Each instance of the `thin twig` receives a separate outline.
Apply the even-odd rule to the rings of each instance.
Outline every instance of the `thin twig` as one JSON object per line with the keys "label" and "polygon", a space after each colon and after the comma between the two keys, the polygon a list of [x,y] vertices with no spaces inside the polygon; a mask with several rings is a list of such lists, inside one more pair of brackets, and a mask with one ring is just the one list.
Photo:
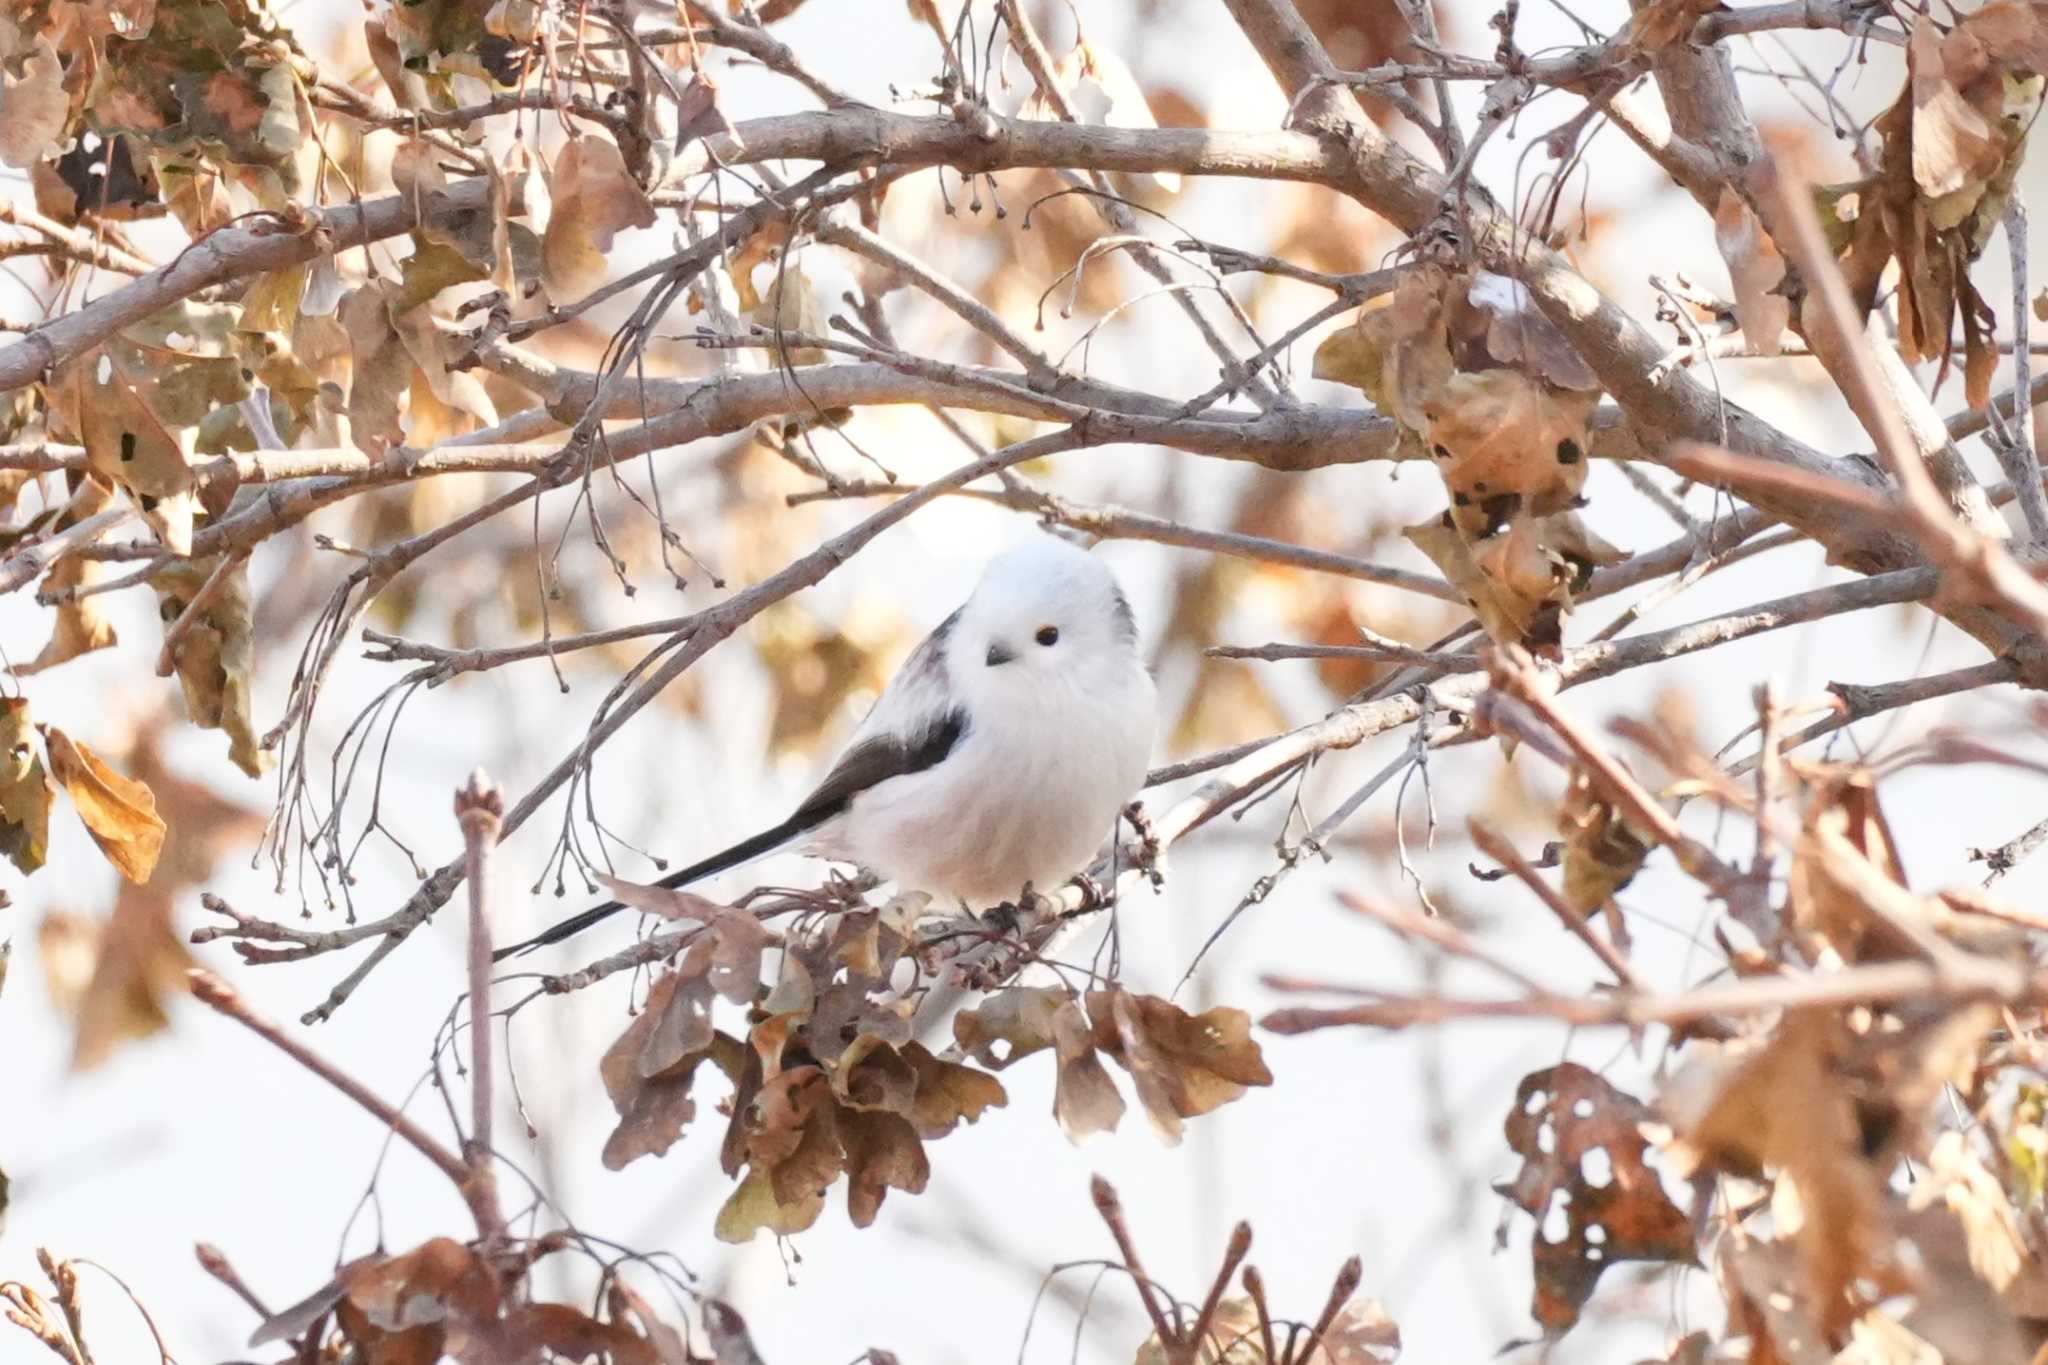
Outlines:
{"label": "thin twig", "polygon": [[479,1226],[487,1250],[503,1238],[505,1229],[497,1198],[492,1139],[493,1075],[491,1008],[492,935],[490,921],[493,861],[503,814],[503,796],[479,768],[455,795],[454,810],[465,840],[465,872],[469,890],[470,911],[467,947],[472,1113],[471,1131],[466,1145],[472,1207],[489,1214],[489,1226]]}

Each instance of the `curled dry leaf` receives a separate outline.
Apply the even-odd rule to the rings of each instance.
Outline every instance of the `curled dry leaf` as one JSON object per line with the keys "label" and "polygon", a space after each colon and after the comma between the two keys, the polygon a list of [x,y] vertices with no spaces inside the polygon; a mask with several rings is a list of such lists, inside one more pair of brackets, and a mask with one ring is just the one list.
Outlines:
{"label": "curled dry leaf", "polygon": [[837,1129],[838,1107],[832,1099],[830,1084],[821,1067],[806,1065],[789,1068],[765,1082],[743,1112],[736,1106],[734,1115],[749,1173],[718,1214],[714,1230],[720,1241],[744,1242],[764,1228],[783,1236],[810,1226],[822,1210],[826,1193],[846,1167]]}
{"label": "curled dry leaf", "polygon": [[1940,1135],[1929,1154],[1925,1178],[1916,1181],[1908,1195],[1908,1208],[1921,1209],[1940,1203],[1954,1215],[1964,1236],[1970,1270],[1994,1290],[2002,1292],[2011,1286],[2031,1260],[2016,1212],[2001,1183],[1986,1167],[1963,1131],[1951,1130]]}
{"label": "curled dry leaf", "polygon": [[1117,1060],[1132,1077],[1139,1101],[1162,1138],[1172,1145],[1180,1141],[1184,1119],[1206,1113],[1240,1097],[1247,1087],[1271,1085],[1272,1079],[1256,1042],[1250,1036],[1250,1017],[1242,1011],[1220,1006],[1193,1017],[1163,998],[1115,989],[1088,993],[1088,1009],[1096,1048]]}
{"label": "curled dry leaf", "polygon": [[608,1365],[662,1365],[662,1356],[656,1345],[621,1321],[601,1321],[565,1304],[528,1302],[511,1306],[497,1330],[499,1337],[521,1351],[550,1353],[539,1358],[556,1358],[569,1361],[602,1360]]}
{"label": "curled dry leaf", "polygon": [[[956,1046],[985,1067],[998,1071],[1024,1057],[1054,1045],[1054,1015],[1069,999],[1068,993],[1059,987],[1017,987],[994,993],[976,1007],[956,1012],[952,1023]],[[1006,1050],[999,1054],[997,1044],[1003,1044]]]}
{"label": "curled dry leaf", "polygon": [[[1006,1100],[1000,1084],[985,1073],[937,1059],[914,1041],[896,1045],[875,1034],[860,1034],[849,1043],[830,1067],[792,1060],[798,1053],[776,1051],[786,1065],[778,1072],[751,1066],[736,1096],[723,1159],[728,1172],[748,1171],[719,1214],[715,1230],[721,1240],[746,1241],[764,1228],[782,1235],[809,1227],[822,1210],[827,1191],[843,1172],[848,1178],[848,1215],[857,1227],[871,1224],[890,1188],[921,1193],[931,1172],[921,1141],[937,1138]],[[758,1041],[749,1062],[762,1057]]]}
{"label": "curled dry leaf", "polygon": [[1005,1107],[1008,1097],[1000,1082],[990,1075],[965,1066],[937,1059],[919,1043],[909,1042],[899,1049],[917,1077],[917,1086],[909,1118],[920,1136],[929,1140],[947,1135],[963,1122],[974,1123],[987,1109]]}
{"label": "curled dry leaf", "polygon": [[1830,768],[1817,773],[1805,786],[1804,836],[1794,851],[1788,882],[1788,923],[1794,932],[1828,944],[1848,963],[1915,955],[1916,944],[1866,907],[1840,860],[1844,852],[1859,856],[1889,881],[1903,888],[1906,880],[1895,842],[1879,802],[1873,775],[1863,768]]}
{"label": "curled dry leaf", "polygon": [[685,890],[639,885],[600,874],[600,883],[624,904],[668,920],[688,920],[705,924],[709,934],[695,946],[708,945],[702,968],[716,992],[734,1004],[751,1004],[759,993],[762,975],[762,955],[766,948],[779,942],[779,938],[748,911],[722,906]]}
{"label": "curled dry leaf", "polygon": [[994,994],[976,1008],[955,1014],[954,1025],[956,1045],[986,1067],[999,1070],[1046,1048],[1056,1048],[1057,1061],[1054,1114],[1065,1136],[1077,1145],[1096,1132],[1115,1130],[1125,1110],[1125,1103],[1097,1053],[1095,1035],[1078,1001],[1060,987],[1017,987]]}
{"label": "curled dry leaf", "polygon": [[1597,795],[1584,768],[1574,768],[1558,813],[1559,827],[1565,842],[1563,888],[1566,901],[1582,915],[1595,912],[1632,880],[1648,856],[1650,846],[1627,825],[1612,805]]}
{"label": "curled dry leaf", "polygon": [[45,768],[27,697],[0,698],[0,849],[23,873],[32,873],[43,865],[47,857],[50,809],[56,791]]}
{"label": "curled dry leaf", "polygon": [[91,749],[54,727],[43,727],[51,768],[56,781],[67,791],[83,823],[105,856],[130,883],[147,883],[164,843],[165,825],[157,813],[154,796],[146,784],[117,773]]}
{"label": "curled dry leaf", "polygon": [[1426,405],[1453,372],[1443,305],[1445,282],[1440,272],[1421,267],[1404,275],[1394,290],[1362,307],[1349,326],[1339,326],[1318,346],[1313,363],[1313,376],[1348,384],[1361,390],[1376,406],[1419,435],[1430,428]]}
{"label": "curled dry leaf", "polygon": [[52,433],[69,436],[84,446],[89,465],[97,475],[124,490],[170,551],[189,555],[197,502],[190,460],[191,430],[175,430],[145,401],[141,391],[155,386],[150,372],[131,353],[125,365],[114,346],[100,346],[77,357],[54,371],[45,389],[51,401]]}
{"label": "curled dry leaf", "polygon": [[1491,534],[1524,513],[1543,515],[1571,509],[1586,481],[1587,422],[1597,395],[1573,390],[1556,390],[1509,368],[1451,375],[1423,405],[1431,451],[1452,498],[1454,522],[1473,540]]}
{"label": "curled dry leaf", "polygon": [[[224,730],[230,741],[229,758],[250,777],[261,777],[275,757],[260,746],[253,725],[252,702],[254,658],[252,607],[246,558],[231,568],[173,649],[173,663],[190,718],[197,726]],[[179,619],[220,565],[219,556],[179,563],[159,572],[151,581],[159,600],[159,613],[167,628]]]}
{"label": "curled dry leaf", "polygon": [[[1560,1336],[1574,1325],[1604,1270],[1621,1260],[1694,1263],[1691,1221],[1673,1204],[1646,1158],[1648,1144],[1639,1127],[1652,1116],[1646,1106],[1581,1065],[1565,1063],[1524,1076],[1505,1126],[1506,1142],[1524,1161],[1514,1181],[1499,1191],[1532,1216],[1538,1224],[1531,1248],[1535,1274],[1533,1313],[1549,1337]],[[1552,1239],[1549,1228],[1560,1211],[1564,1235]]]}
{"label": "curled dry leaf", "polygon": [[1952,358],[1952,330],[1958,320],[1964,337],[1966,398],[1972,407],[1984,406],[1996,360],[1991,309],[1969,278],[1969,270],[2003,216],[2048,72],[2048,14],[2029,0],[1999,0],[1959,19],[1945,36],[1929,15],[1916,19],[1908,49],[1909,78],[1897,101],[1874,125],[1884,141],[1877,174],[1822,192],[1820,204],[1853,294],[1866,313],[1874,306],[1892,260],[1898,261],[1899,346],[1907,361],[1938,360],[1944,377]]}
{"label": "curled dry leaf", "polygon": [[381,458],[387,450],[404,442],[401,412],[412,388],[416,364],[392,320],[390,287],[373,280],[349,294],[339,305],[338,319],[346,334],[352,359],[347,404],[351,437],[358,448],[374,458]]}
{"label": "curled dry leaf", "polygon": [[1530,592],[1526,590],[1527,575],[1499,577],[1481,564],[1468,540],[1458,532],[1447,514],[1439,519],[1406,528],[1402,534],[1421,551],[1465,598],[1489,636],[1495,640],[1549,642],[1558,638],[1561,626],[1548,594],[1549,582],[1540,583],[1544,591]]}
{"label": "curled dry leaf", "polygon": [[740,1070],[741,1043],[711,1028],[709,986],[704,977],[674,970],[654,983],[639,1014],[601,1059],[599,1071],[619,1119],[603,1148],[602,1159],[607,1169],[617,1170],[641,1156],[662,1154],[678,1139],[697,1108],[692,1089],[698,1067],[708,1059],[735,1078]]}
{"label": "curled dry leaf", "polygon": [[889,1188],[915,1194],[923,1192],[930,1176],[930,1163],[914,1128],[900,1114],[842,1108],[837,1119],[837,1131],[849,1179],[847,1198],[849,1217],[855,1227],[871,1226]]}
{"label": "curled dry leaf", "polygon": [[1803,1217],[1796,1237],[1809,1297],[1824,1330],[1833,1337],[1855,1316],[1848,1289],[1859,1277],[1883,1285],[1896,1279],[1887,1261],[1881,1176],[1872,1163],[1844,1069],[1849,1037],[1842,1019],[1827,1009],[1788,1010],[1776,1033],[1759,1049],[1734,1064],[1721,1084],[1693,1086],[1708,1093],[1704,1106],[1684,1103],[1682,1089],[1667,1093],[1667,1102],[1685,1145],[1701,1164],[1753,1179],[1770,1166],[1794,1184]]}
{"label": "curled dry leaf", "polygon": [[1774,356],[1780,353],[1783,333],[1790,322],[1790,300],[1776,291],[1786,277],[1786,262],[1753,210],[1732,188],[1723,188],[1715,215],[1716,245],[1729,269],[1735,295],[1735,313],[1745,337],[1760,356]]}
{"label": "curled dry leaf", "polygon": [[342,1294],[335,1305],[337,1322],[346,1338],[372,1361],[435,1361],[446,1355],[460,1360],[495,1353],[500,1302],[495,1277],[470,1248],[443,1236],[396,1257],[366,1257],[344,1268],[337,1278]]}
{"label": "curled dry leaf", "polygon": [[614,236],[622,229],[651,227],[655,220],[653,207],[628,169],[618,147],[605,139],[576,135],[560,152],[548,182],[552,210],[542,242],[543,275],[552,292],[563,301],[584,294],[604,280]]}

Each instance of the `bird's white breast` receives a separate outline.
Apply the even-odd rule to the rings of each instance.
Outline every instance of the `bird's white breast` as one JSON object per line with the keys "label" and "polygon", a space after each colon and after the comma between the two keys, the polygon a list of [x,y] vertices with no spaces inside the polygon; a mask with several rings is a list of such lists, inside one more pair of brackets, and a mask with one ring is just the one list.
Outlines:
{"label": "bird's white breast", "polygon": [[1015,899],[1026,883],[1049,892],[1083,869],[1111,834],[1118,813],[1141,787],[1152,747],[1155,702],[1152,682],[1134,654],[1109,668],[1095,669],[1050,685],[981,701],[970,713],[969,729],[945,760],[928,771],[888,780],[856,797],[833,835],[834,854],[852,859],[909,888],[980,908]]}

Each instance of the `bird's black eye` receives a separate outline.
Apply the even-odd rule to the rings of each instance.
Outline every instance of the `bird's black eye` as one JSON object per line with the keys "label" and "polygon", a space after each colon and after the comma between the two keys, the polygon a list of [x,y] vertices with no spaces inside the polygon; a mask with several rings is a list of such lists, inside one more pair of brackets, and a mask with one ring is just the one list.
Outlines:
{"label": "bird's black eye", "polygon": [[1055,626],[1047,625],[1038,629],[1035,636],[1036,641],[1039,645],[1048,647],[1056,644],[1060,637],[1059,629]]}

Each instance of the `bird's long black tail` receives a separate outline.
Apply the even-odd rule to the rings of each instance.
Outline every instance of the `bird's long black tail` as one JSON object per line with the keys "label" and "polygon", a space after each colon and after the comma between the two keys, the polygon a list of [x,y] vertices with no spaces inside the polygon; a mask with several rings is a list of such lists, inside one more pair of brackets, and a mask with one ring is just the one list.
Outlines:
{"label": "bird's long black tail", "polygon": [[[805,810],[786,820],[701,861],[664,877],[656,884],[663,888],[676,889],[738,866],[774,850],[817,823],[815,816]],[[497,950],[492,957],[496,961],[565,940],[601,922],[627,906],[615,901],[567,917],[529,940]]]}

